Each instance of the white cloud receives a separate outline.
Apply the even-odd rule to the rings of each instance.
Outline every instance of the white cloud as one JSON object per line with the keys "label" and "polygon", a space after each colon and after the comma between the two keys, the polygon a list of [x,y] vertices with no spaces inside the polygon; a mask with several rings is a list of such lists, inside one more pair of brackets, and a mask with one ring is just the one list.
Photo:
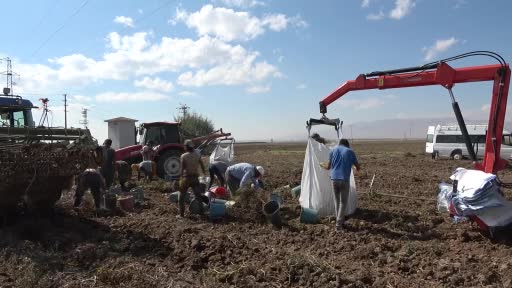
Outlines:
{"label": "white cloud", "polygon": [[181,83],[186,84],[196,86],[215,84],[220,85],[229,85],[246,84],[252,81],[264,81],[269,78],[282,76],[277,67],[257,59],[260,54],[256,51],[248,51],[240,45],[231,45],[221,40],[207,36],[195,40],[189,39],[163,37],[153,44],[149,33],[139,32],[124,37],[113,31],[106,38],[108,48],[101,59],[96,60],[80,54],[69,55],[49,60],[49,65],[16,63],[16,68],[23,77],[17,82],[16,91],[44,92],[53,91],[63,91],[69,87],[79,87],[107,80],[127,80],[131,77],[153,76],[159,73],[172,72],[186,72]]}
{"label": "white cloud", "polygon": [[460,40],[457,39],[453,37],[450,37],[452,38],[441,40],[436,40],[435,44],[427,48],[423,48],[424,52],[425,50],[425,55],[424,60],[426,61],[430,61],[437,57],[438,55],[439,54],[446,51],[459,42]]}
{"label": "white cloud", "polygon": [[385,99],[373,97],[369,97],[371,98],[361,99],[346,99],[342,101],[339,102],[341,107],[350,108],[350,109],[359,110],[366,110],[375,108],[380,107],[387,103]]}
{"label": "white cloud", "polygon": [[296,88],[302,90],[307,88],[307,85],[304,83],[302,83],[298,85],[297,84]]}
{"label": "white cloud", "polygon": [[409,14],[413,7],[416,5],[413,0],[395,0],[395,5],[394,9],[390,12],[389,16],[394,19],[400,19]]}
{"label": "white cloud", "polygon": [[271,88],[270,85],[265,85],[267,86],[252,86],[248,88],[247,89],[246,91],[253,94],[261,93],[265,93],[270,91]]}
{"label": "white cloud", "polygon": [[227,6],[231,7],[250,8],[257,6],[264,6],[265,4],[264,2],[255,0],[218,0],[215,2],[220,2]]}
{"label": "white cloud", "polygon": [[378,21],[376,20],[381,20],[385,18],[385,13],[384,15],[383,11],[381,11],[377,14],[370,14],[366,16],[367,20]]}
{"label": "white cloud", "polygon": [[115,23],[118,23],[124,25],[126,27],[134,27],[133,20],[132,18],[124,16],[116,16],[114,20]]}
{"label": "white cloud", "polygon": [[198,87],[208,85],[230,85],[251,84],[261,82],[270,77],[279,78],[283,76],[276,67],[265,62],[253,63],[257,56],[257,53],[247,54],[243,59],[219,65],[207,70],[201,69],[194,73],[188,72],[179,75],[177,82],[181,85],[186,86],[194,86]]}
{"label": "white cloud", "polygon": [[299,16],[289,17],[283,14],[268,14],[261,18],[253,16],[248,12],[237,12],[231,9],[219,7],[214,7],[211,5],[205,5],[198,12],[189,13],[181,9],[177,9],[175,18],[169,21],[173,24],[180,22],[186,23],[187,27],[195,29],[198,35],[202,36],[207,35],[213,36],[221,39],[225,41],[241,40],[245,41],[253,39],[263,34],[267,28],[274,31],[281,31],[286,29],[291,25],[297,27],[307,27],[308,24]]}
{"label": "white cloud", "polygon": [[135,80],[133,84],[137,87],[143,87],[152,90],[156,90],[160,91],[167,92],[171,91],[173,89],[173,85],[172,82],[166,81],[161,79],[157,77],[157,78],[144,77],[142,80]]}
{"label": "white cloud", "polygon": [[370,4],[370,0],[362,0],[361,7],[366,8],[367,6],[368,8]]}
{"label": "white cloud", "polygon": [[163,94],[155,92],[149,91],[145,91],[143,92],[136,92],[132,93],[128,92],[108,92],[97,94],[95,98],[97,102],[139,102],[158,101],[168,99],[169,97]]}

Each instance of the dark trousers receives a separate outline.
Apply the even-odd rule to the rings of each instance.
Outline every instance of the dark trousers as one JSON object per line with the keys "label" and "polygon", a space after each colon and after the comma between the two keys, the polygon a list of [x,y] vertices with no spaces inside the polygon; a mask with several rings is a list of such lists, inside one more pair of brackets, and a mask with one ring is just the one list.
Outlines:
{"label": "dark trousers", "polygon": [[103,166],[100,171],[101,171],[101,174],[105,180],[106,188],[110,188],[112,185],[114,180],[114,176],[115,172],[114,173],[114,168],[107,167],[103,168]]}
{"label": "dark trousers", "polygon": [[210,165],[209,168],[210,180],[209,184],[208,189],[210,189],[213,183],[214,179],[215,175],[216,176],[219,182],[221,187],[224,187],[225,183],[225,179],[223,174],[219,169],[219,168],[214,165]]}
{"label": "dark trousers", "polygon": [[235,194],[236,192],[240,187],[240,185],[241,179],[239,179],[233,176],[227,171],[225,176],[226,184],[230,193],[231,196]]}
{"label": "dark trousers", "polygon": [[[180,215],[183,217],[184,216],[185,208],[185,194],[189,190],[187,189],[192,188],[194,195],[195,199],[197,199],[201,202],[202,197],[199,180],[198,175],[189,175],[191,176],[186,176],[181,178],[180,180],[179,187],[179,191],[180,193],[178,202],[179,202]],[[202,208],[201,210],[201,215],[202,213]]]}
{"label": "dark trousers", "polygon": [[74,207],[80,206],[83,196],[86,190],[90,189],[94,199],[95,207],[100,209],[101,197],[101,190],[105,188],[104,182],[101,175],[99,173],[95,172],[86,171],[79,175],[78,184],[75,193],[75,198]]}

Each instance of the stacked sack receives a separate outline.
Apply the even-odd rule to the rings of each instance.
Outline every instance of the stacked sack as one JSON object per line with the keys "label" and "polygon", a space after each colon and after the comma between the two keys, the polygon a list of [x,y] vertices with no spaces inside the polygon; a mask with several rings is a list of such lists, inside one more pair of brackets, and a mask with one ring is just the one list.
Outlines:
{"label": "stacked sack", "polygon": [[444,183],[439,185],[440,191],[438,198],[438,211],[447,210],[455,216],[463,217],[474,216],[478,217],[488,226],[505,226],[512,223],[512,211],[510,211],[511,203],[504,197],[497,180],[496,175],[477,170],[470,170],[463,168],[457,168],[454,173],[450,178],[453,181],[457,180],[457,192],[453,193],[452,188]]}

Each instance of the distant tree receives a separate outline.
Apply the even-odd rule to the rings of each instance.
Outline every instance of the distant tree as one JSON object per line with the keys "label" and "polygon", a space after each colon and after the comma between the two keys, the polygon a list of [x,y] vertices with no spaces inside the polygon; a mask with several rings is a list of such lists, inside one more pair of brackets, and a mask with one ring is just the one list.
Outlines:
{"label": "distant tree", "polygon": [[191,113],[187,113],[186,115],[175,116],[174,120],[181,123],[181,132],[184,138],[184,139],[188,139],[197,137],[204,136],[214,131],[214,125],[212,121],[206,117],[199,114],[195,112]]}

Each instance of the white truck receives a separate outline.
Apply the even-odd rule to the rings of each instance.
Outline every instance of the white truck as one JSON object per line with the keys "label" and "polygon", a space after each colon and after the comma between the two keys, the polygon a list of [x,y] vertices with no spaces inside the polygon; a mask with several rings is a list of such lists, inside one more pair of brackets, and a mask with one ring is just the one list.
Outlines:
{"label": "white truck", "polygon": [[[469,158],[469,154],[466,147],[459,125],[456,124],[452,125],[444,125],[428,126],[425,152],[431,154],[433,159],[444,158],[448,158],[458,160],[465,158]],[[477,158],[481,159],[485,150],[485,140],[487,128],[487,124],[468,124],[466,127],[475,151]],[[504,129],[501,150],[502,159],[512,159],[512,145],[511,132]]]}

